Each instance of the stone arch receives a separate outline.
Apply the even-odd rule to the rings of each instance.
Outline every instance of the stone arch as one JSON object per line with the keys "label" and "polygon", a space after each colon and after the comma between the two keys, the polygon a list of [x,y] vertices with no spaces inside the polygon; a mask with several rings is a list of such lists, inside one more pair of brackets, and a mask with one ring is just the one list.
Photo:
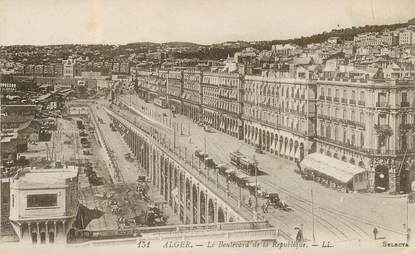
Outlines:
{"label": "stone arch", "polygon": [[190,208],[189,203],[190,205],[191,197],[191,183],[189,178],[186,178],[186,197],[185,195],[186,203],[186,208]]}
{"label": "stone arch", "polygon": [[268,130],[266,133],[266,150],[269,151],[271,140],[270,134]]}
{"label": "stone arch", "polygon": [[170,197],[169,198],[169,205],[171,206],[172,204],[171,191],[175,186],[174,187],[173,174],[174,168],[172,164],[170,162],[169,166],[168,181],[170,185],[170,192],[168,193]]}
{"label": "stone arch", "polygon": [[185,196],[184,197],[185,189],[185,177],[184,172],[180,171],[179,174],[179,183],[180,195],[180,199],[183,200]]}
{"label": "stone arch", "polygon": [[286,136],[284,139],[284,145],[283,143],[284,147],[284,151],[283,154],[286,155],[288,150],[288,139]]}
{"label": "stone arch", "polygon": [[206,223],[214,223],[215,219],[215,209],[214,204],[212,199],[209,199],[208,204],[208,222]]}
{"label": "stone arch", "polygon": [[358,166],[362,168],[365,168],[365,165],[363,161],[359,161]]}
{"label": "stone arch", "polygon": [[333,158],[339,159],[339,157],[338,153],[334,153]]}
{"label": "stone arch", "polygon": [[194,183],[192,187],[193,195],[193,201],[192,205],[193,211],[193,223],[196,224],[198,223],[197,216],[198,218],[197,208],[198,210],[197,206],[198,200],[198,193],[197,188],[195,184]]}
{"label": "stone arch", "polygon": [[294,143],[293,145],[293,139],[290,139],[289,142],[289,153],[288,154],[291,160],[291,157],[292,151],[294,147],[293,148]]}
{"label": "stone arch", "polygon": [[222,207],[219,207],[218,210],[218,222],[221,223],[225,222],[225,217]]}
{"label": "stone arch", "polygon": [[304,158],[304,154],[305,156],[304,151],[305,153],[304,147],[304,143],[301,142],[300,145],[299,149],[300,147],[300,160],[301,162]]}
{"label": "stone arch", "polygon": [[173,166],[174,175],[173,176],[173,188],[177,188],[178,187],[179,179],[179,172],[177,167],[175,166]]}
{"label": "stone arch", "polygon": [[347,162],[347,157],[344,155],[343,155],[341,160],[345,162]]}
{"label": "stone arch", "polygon": [[351,158],[349,162],[354,165],[355,163],[355,159],[353,158]]}
{"label": "stone arch", "polygon": [[204,192],[202,190],[200,193],[200,222],[201,224],[206,223],[206,197]]}
{"label": "stone arch", "polygon": [[294,153],[296,156],[299,146],[298,142],[296,139],[294,142]]}
{"label": "stone arch", "polygon": [[326,155],[330,157],[331,157],[331,152],[328,150],[327,149]]}
{"label": "stone arch", "polygon": [[228,222],[234,222],[235,221],[233,216],[230,216],[228,220]]}
{"label": "stone arch", "polygon": [[388,166],[383,164],[379,164],[381,165],[376,166],[375,171],[375,178],[374,185],[375,191],[380,192],[387,191],[389,188],[389,179]]}

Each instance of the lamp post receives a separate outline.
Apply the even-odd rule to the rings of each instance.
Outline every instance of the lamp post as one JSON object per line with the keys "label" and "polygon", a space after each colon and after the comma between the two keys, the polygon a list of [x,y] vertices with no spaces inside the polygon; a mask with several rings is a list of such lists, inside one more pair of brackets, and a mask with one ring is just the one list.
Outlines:
{"label": "lamp post", "polygon": [[258,199],[258,188],[257,173],[258,175],[257,171],[258,171],[257,161],[255,157],[255,153],[253,156],[253,157],[255,169],[255,201],[254,216],[254,220],[257,220],[258,217],[257,216]]}

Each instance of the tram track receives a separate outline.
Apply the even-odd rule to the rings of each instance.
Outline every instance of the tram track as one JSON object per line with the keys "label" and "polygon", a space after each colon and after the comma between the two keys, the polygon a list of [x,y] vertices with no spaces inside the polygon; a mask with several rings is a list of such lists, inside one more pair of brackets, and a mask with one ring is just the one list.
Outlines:
{"label": "tram track", "polygon": [[[402,234],[403,232],[388,226],[372,221],[368,218],[355,215],[333,208],[327,207],[319,207],[313,210],[319,210],[319,214],[314,215],[317,219],[319,223],[339,239],[366,239],[371,237],[371,229],[375,226],[386,231],[392,232],[396,234]],[[299,212],[303,213],[308,217],[312,216],[311,206],[312,204],[310,200],[302,197],[299,195],[282,187],[275,185],[275,181],[271,183],[267,180],[262,178],[257,182],[261,183],[265,183],[269,186],[281,192],[290,197],[292,203],[288,203],[291,205]],[[208,143],[207,148],[211,150],[213,148],[220,149],[221,153],[219,156],[220,160],[224,160],[225,149]],[[143,118],[146,123],[157,129],[161,130],[147,119]],[[218,154],[212,154],[214,158]]]}

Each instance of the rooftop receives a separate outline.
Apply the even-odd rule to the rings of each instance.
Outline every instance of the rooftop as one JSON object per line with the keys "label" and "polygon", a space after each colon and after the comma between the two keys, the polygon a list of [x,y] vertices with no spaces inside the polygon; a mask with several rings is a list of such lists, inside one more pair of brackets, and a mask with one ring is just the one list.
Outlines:
{"label": "rooftop", "polygon": [[20,188],[47,188],[63,186],[63,188],[66,184],[66,180],[75,178],[78,174],[78,168],[75,166],[69,166],[64,168],[43,169],[31,168],[26,168],[18,172],[16,176],[12,179],[12,183],[15,187]]}

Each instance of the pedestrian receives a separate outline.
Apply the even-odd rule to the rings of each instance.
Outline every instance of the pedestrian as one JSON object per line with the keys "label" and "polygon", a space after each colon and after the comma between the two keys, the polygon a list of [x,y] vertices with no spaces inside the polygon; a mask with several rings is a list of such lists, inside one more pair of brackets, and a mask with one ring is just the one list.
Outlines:
{"label": "pedestrian", "polygon": [[265,207],[265,203],[261,206],[264,214],[265,213],[266,213]]}
{"label": "pedestrian", "polygon": [[249,197],[248,201],[248,205],[251,209],[252,205],[252,201],[251,197]]}
{"label": "pedestrian", "polygon": [[296,241],[298,243],[302,243],[304,240],[303,236],[303,232],[301,228],[296,227],[295,229],[297,230]]}
{"label": "pedestrian", "polygon": [[377,240],[378,229],[376,227],[373,229],[374,239],[375,240]]}

